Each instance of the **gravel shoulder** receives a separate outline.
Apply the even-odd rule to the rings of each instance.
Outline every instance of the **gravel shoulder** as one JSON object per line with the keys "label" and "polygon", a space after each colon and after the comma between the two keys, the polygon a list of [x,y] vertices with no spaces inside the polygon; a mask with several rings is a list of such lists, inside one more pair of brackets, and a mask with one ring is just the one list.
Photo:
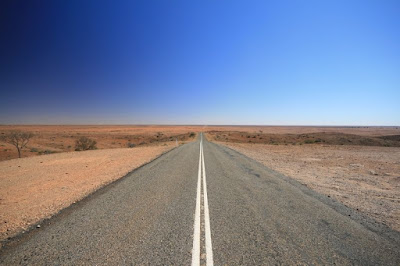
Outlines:
{"label": "gravel shoulder", "polygon": [[44,219],[48,218],[77,201],[98,189],[122,177],[131,171],[141,166],[176,146],[172,143],[164,146],[156,146],[114,149],[94,150],[90,151],[61,153],[27,158],[17,159],[0,162],[0,242],[12,237]]}
{"label": "gravel shoulder", "polygon": [[338,200],[345,205],[372,218],[377,221],[387,225],[395,230],[400,231],[400,148],[385,147],[317,145],[274,145],[218,142],[264,164],[264,165],[294,179],[316,191]]}

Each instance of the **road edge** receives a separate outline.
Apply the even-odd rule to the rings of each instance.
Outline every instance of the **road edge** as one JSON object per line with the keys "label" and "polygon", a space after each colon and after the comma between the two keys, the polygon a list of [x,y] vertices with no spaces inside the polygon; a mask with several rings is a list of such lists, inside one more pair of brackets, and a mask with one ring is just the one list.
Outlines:
{"label": "road edge", "polygon": [[38,227],[43,228],[51,224],[57,220],[67,215],[77,209],[85,205],[89,201],[96,197],[105,193],[130,175],[149,164],[154,162],[159,159],[163,156],[183,146],[193,142],[188,142],[171,148],[171,149],[163,152],[147,162],[133,169],[124,175],[107,184],[104,185],[91,192],[80,199],[72,203],[68,206],[60,210],[49,217],[41,219],[41,220],[31,225],[26,229],[9,238],[0,241],[0,257],[5,253],[11,248],[32,237],[36,233],[38,232]]}

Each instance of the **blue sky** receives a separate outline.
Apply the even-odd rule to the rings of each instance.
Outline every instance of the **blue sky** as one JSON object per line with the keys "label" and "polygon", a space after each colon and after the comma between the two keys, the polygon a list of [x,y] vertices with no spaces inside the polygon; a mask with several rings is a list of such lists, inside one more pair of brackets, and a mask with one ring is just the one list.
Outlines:
{"label": "blue sky", "polygon": [[55,124],[247,124],[272,125],[400,125],[400,1],[337,0],[317,1],[304,0],[292,1],[90,1],[2,1],[0,5],[0,87],[1,91],[0,124],[26,123]]}

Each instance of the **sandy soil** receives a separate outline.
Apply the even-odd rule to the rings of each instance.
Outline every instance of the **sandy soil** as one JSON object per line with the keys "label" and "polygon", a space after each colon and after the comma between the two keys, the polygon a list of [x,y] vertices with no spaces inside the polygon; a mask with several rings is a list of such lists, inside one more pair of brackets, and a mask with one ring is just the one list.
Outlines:
{"label": "sandy soil", "polygon": [[275,170],[295,179],[316,191],[334,198],[348,206],[365,214],[387,225],[400,232],[400,148],[384,147],[313,145],[274,145],[219,142],[252,158]]}
{"label": "sandy soil", "polygon": [[135,168],[140,166],[166,151],[174,147],[175,142],[157,146],[116,149],[110,149],[62,153],[10,160],[0,162],[0,241],[12,236],[45,218],[49,217],[101,187],[123,176]]}

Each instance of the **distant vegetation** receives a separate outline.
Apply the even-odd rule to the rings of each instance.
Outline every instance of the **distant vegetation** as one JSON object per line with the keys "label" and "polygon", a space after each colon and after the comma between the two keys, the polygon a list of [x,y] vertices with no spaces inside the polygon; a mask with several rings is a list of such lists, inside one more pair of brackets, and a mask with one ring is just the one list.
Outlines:
{"label": "distant vegetation", "polygon": [[57,152],[55,151],[49,150],[45,150],[43,151],[39,151],[38,153],[39,155],[48,154],[52,154]]}
{"label": "distant vegetation", "polygon": [[218,141],[241,143],[255,143],[275,145],[293,145],[314,144],[337,145],[350,145],[371,146],[400,147],[400,135],[374,136],[365,136],[332,132],[309,133],[307,134],[271,134],[236,132],[214,131],[210,131],[208,134]]}
{"label": "distant vegetation", "polygon": [[97,142],[94,140],[84,136],[83,136],[76,140],[75,147],[75,151],[93,150],[97,149],[97,145],[96,147]]}
{"label": "distant vegetation", "polygon": [[21,152],[23,148],[25,148],[29,141],[34,135],[33,133],[29,132],[16,131],[12,131],[5,135],[4,134],[3,140],[6,142],[15,146],[18,152],[18,157],[21,158]]}

